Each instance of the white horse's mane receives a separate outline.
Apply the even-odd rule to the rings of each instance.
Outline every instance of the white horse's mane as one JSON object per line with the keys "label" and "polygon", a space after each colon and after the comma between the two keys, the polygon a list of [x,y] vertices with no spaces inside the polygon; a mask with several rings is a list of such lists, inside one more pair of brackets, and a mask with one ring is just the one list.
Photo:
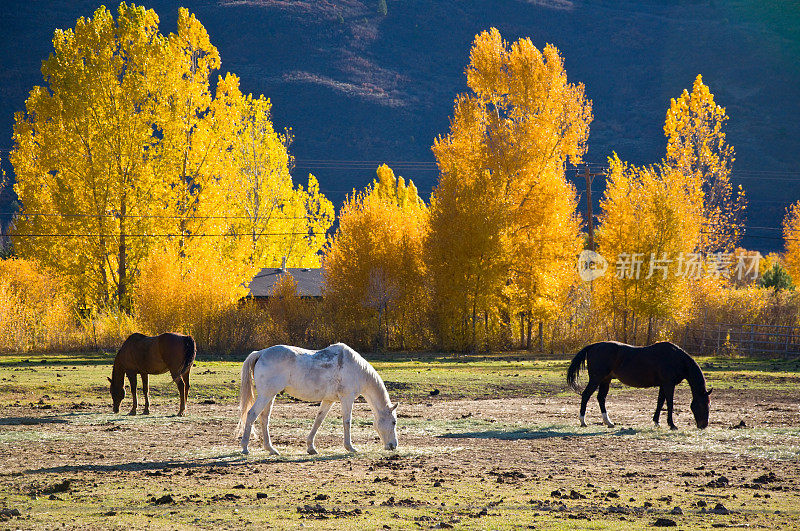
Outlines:
{"label": "white horse's mane", "polygon": [[380,392],[387,407],[391,405],[391,401],[388,392],[382,379],[372,365],[357,352],[347,345],[343,343],[337,343],[327,348],[335,347],[348,355],[355,364],[359,367],[369,383]]}

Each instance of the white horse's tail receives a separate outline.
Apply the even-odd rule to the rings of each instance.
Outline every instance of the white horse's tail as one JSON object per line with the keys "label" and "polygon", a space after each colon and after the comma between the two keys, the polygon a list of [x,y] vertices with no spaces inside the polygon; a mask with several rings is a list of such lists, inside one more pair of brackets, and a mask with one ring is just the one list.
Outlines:
{"label": "white horse's tail", "polygon": [[247,415],[255,400],[255,392],[253,372],[254,365],[260,359],[260,351],[253,351],[246,359],[243,363],[241,374],[239,421],[236,431],[236,436],[241,436],[243,433]]}

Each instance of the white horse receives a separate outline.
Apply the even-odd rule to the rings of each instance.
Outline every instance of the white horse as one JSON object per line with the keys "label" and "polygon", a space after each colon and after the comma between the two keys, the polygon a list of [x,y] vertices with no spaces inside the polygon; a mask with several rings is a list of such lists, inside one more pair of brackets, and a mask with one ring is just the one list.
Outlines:
{"label": "white horse", "polygon": [[[375,417],[375,427],[386,449],[393,450],[397,448],[396,423],[396,404],[392,405],[387,391],[380,376],[366,360],[345,344],[337,343],[319,351],[311,351],[297,347],[280,345],[252,352],[243,363],[240,396],[240,419],[237,432],[241,437],[242,452],[247,455],[252,426],[257,417],[261,417],[263,442],[266,450],[275,455],[280,454],[272,445],[269,432],[269,419],[275,396],[282,391],[300,400],[320,402],[320,407],[307,440],[307,452],[312,455],[317,453],[314,443],[316,432],[335,401],[341,401],[344,430],[344,447],[350,452],[357,452],[352,444],[350,430],[353,403],[358,396],[364,396]],[[258,397],[254,398],[254,383]]]}

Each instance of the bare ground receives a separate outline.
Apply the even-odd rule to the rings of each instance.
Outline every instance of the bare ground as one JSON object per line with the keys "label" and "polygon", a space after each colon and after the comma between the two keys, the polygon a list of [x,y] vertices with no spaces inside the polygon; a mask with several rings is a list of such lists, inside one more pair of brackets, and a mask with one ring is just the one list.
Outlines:
{"label": "bare ground", "polygon": [[682,528],[741,527],[788,528],[800,521],[800,390],[717,390],[712,396],[712,423],[705,431],[695,429],[688,407],[688,391],[682,386],[676,396],[678,431],[651,427],[656,390],[612,389],[607,405],[616,428],[602,427],[595,400],[589,406],[589,428],[577,428],[578,396],[476,400],[431,400],[400,406],[398,453],[381,451],[366,404],[356,404],[354,442],[362,450],[354,456],[343,452],[339,409],[335,406],[317,438],[318,457],[305,455],[305,438],[316,410],[312,405],[280,399],[273,410],[272,437],[283,456],[272,458],[253,441],[251,456],[241,456],[234,434],[236,407],[232,403],[190,403],[187,418],[170,417],[176,397],[161,397],[153,406],[154,415],[131,417],[110,414],[107,405],[79,403],[49,407],[46,403],[5,407],[0,422],[0,528],[244,528],[248,527],[381,528],[637,528],[674,523]]}

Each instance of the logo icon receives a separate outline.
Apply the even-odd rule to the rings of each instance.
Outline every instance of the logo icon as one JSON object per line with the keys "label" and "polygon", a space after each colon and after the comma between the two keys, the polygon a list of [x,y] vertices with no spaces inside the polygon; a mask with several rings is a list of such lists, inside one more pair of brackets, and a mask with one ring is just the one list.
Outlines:
{"label": "logo icon", "polygon": [[603,256],[596,252],[588,249],[582,251],[579,256],[577,265],[578,269],[578,273],[583,281],[590,282],[604,275],[608,267],[608,262]]}

